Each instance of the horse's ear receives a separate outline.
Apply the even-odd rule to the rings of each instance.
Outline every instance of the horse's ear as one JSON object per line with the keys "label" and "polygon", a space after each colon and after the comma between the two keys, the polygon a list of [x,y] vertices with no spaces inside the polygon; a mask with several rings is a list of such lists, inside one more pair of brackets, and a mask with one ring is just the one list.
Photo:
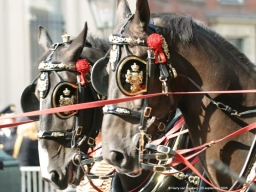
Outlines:
{"label": "horse's ear", "polygon": [[145,33],[147,31],[147,27],[150,19],[150,12],[149,5],[147,0],[137,0],[136,4],[136,8],[134,16],[133,22],[138,30],[141,31],[142,29]]}
{"label": "horse's ear", "polygon": [[84,28],[80,34],[73,40],[71,44],[65,52],[65,59],[70,62],[75,61],[78,59],[81,53],[86,42],[86,38],[88,29],[87,26],[87,22],[85,22],[85,24]]}
{"label": "horse's ear", "polygon": [[127,0],[118,0],[117,3],[117,21],[118,23],[123,22],[123,19],[124,21],[127,17],[127,15],[131,14],[131,11],[128,3]]}
{"label": "horse's ear", "polygon": [[38,41],[39,44],[41,48],[44,52],[49,50],[52,44],[52,41],[49,35],[47,30],[44,27],[40,26],[39,25]]}

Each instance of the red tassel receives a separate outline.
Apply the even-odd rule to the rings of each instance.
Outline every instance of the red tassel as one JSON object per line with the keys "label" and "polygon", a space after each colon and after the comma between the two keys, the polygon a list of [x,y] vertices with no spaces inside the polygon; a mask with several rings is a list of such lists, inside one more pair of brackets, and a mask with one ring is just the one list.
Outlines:
{"label": "red tassel", "polygon": [[84,59],[80,59],[76,62],[76,66],[75,66],[77,71],[80,73],[81,73],[81,77],[80,84],[83,85],[87,84],[86,79],[85,81],[85,76],[90,70],[90,65],[88,61]]}
{"label": "red tassel", "polygon": [[[155,63],[164,63],[166,62],[166,58],[162,48],[163,41],[163,37],[160,35],[156,33],[154,33],[150,35],[147,39],[147,43],[150,49],[154,50]],[[160,56],[160,61],[159,59]]]}

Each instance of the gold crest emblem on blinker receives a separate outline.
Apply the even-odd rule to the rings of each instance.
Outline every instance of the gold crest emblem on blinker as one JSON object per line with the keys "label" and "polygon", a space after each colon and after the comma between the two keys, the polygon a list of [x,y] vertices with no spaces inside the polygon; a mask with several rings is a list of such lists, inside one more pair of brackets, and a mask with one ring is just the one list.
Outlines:
{"label": "gold crest emblem on blinker", "polygon": [[139,71],[139,66],[135,63],[131,66],[132,72],[129,68],[127,71],[126,76],[125,74],[126,79],[126,83],[127,82],[131,85],[130,88],[131,93],[136,93],[140,91],[141,89],[141,85],[143,81],[143,71]]}
{"label": "gold crest emblem on blinker", "polygon": [[117,69],[116,76],[117,84],[121,92],[126,95],[132,96],[147,92],[148,76],[148,63],[145,61],[136,56],[130,56],[126,57],[118,64]]}
{"label": "gold crest emblem on blinker", "polygon": [[[71,92],[68,88],[65,88],[64,92],[63,90],[64,97],[62,94],[60,97],[59,102],[60,106],[64,106],[73,105],[75,100],[75,96],[73,95],[70,96],[70,92]],[[68,114],[70,112],[64,112],[64,114]]]}
{"label": "gold crest emblem on blinker", "polygon": [[[60,107],[67,106],[71,105],[76,104],[78,97],[77,86],[73,84],[66,82],[62,82],[56,86],[53,92],[52,101],[53,107]],[[76,114],[77,114],[77,110],[75,111],[71,111],[73,110],[69,111],[68,111],[57,113],[56,114],[58,117],[66,119]]]}

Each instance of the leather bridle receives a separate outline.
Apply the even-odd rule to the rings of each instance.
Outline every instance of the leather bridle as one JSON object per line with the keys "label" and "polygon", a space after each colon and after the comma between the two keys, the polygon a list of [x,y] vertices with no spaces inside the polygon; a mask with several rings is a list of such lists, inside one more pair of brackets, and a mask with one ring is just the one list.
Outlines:
{"label": "leather bridle", "polygon": [[[139,135],[140,135],[139,148],[139,159],[141,168],[150,170],[156,172],[162,172],[169,171],[172,169],[169,164],[153,164],[148,161],[153,159],[162,162],[166,162],[169,158],[169,156],[174,156],[176,153],[170,147],[161,145],[154,145],[150,143],[151,139],[147,133],[147,129],[154,123],[155,119],[162,119],[160,118],[156,118],[151,116],[152,108],[148,106],[148,98],[143,99],[143,106],[141,111],[137,111],[122,107],[110,106],[105,106],[103,109],[104,114],[111,114],[119,116],[132,116],[140,119],[140,124],[138,128],[140,132]],[[120,55],[121,46],[123,47],[128,57],[134,56],[131,55],[127,46],[131,44],[138,46],[147,46],[146,39],[141,38],[137,37],[124,37],[122,34],[125,28],[130,21],[133,17],[133,15],[128,15],[127,20],[116,35],[111,35],[109,40],[112,45],[112,49],[110,52],[110,67],[112,71],[118,73],[119,68],[118,67],[123,60],[119,61]],[[165,54],[167,58],[167,63],[160,63],[159,66],[160,71],[159,80],[162,81],[162,92],[168,92],[167,82],[176,77],[176,76],[180,76],[185,78],[191,82],[197,88],[201,91],[203,91],[194,81],[185,75],[176,73],[176,70],[172,67],[170,59],[168,56],[169,51],[166,51]],[[150,85],[154,84],[150,82],[154,80],[155,63],[155,59],[153,55],[153,51],[148,47],[148,56],[147,60],[148,68],[148,81],[146,94],[150,94],[151,89]],[[237,110],[233,109],[229,106],[222,103],[218,102],[213,99],[207,94],[205,94],[216,107],[235,116],[245,115],[249,113],[255,113],[256,110],[247,111],[239,113]],[[256,156],[252,155],[255,147],[254,141],[250,151],[241,175],[243,175],[245,171],[251,163],[252,159]],[[154,24],[149,24],[149,28],[154,32],[161,33],[161,28],[153,25]],[[161,120],[159,123],[160,130],[164,131],[166,126]],[[170,102],[167,95],[167,100],[168,106],[170,106]],[[123,92],[118,84],[120,91],[125,94],[128,92]],[[161,117],[167,117],[166,113]],[[148,140],[147,142],[144,140],[145,136]],[[195,178],[198,182],[199,177]],[[165,122],[169,123],[170,121],[166,120]],[[236,183],[232,188],[238,184]],[[157,151],[159,153],[154,153]],[[133,94],[129,95],[132,96]],[[168,44],[167,47],[168,50]]]}
{"label": "leather bridle", "polygon": [[[50,81],[49,74],[54,73],[59,81],[59,83],[55,86],[52,96],[51,94],[52,103],[52,107],[65,106],[69,105],[82,103],[86,102],[87,93],[91,92],[95,100],[98,100],[98,95],[91,86],[90,81],[90,73],[86,74],[88,85],[80,85],[79,74],[74,65],[67,64],[60,62],[56,61],[52,61],[52,57],[55,51],[61,46],[70,46],[66,43],[57,43],[53,44],[49,54],[45,60],[39,64],[40,75],[33,82],[33,87],[37,87],[39,92],[40,100],[40,109],[41,107],[41,103],[47,96],[49,91]],[[38,139],[43,139],[61,141],[69,141],[65,147],[72,148],[79,148],[85,142],[89,149],[95,147],[95,139],[98,134],[100,129],[101,123],[102,114],[100,108],[93,108],[93,117],[92,121],[92,125],[89,130],[83,130],[87,127],[84,114],[87,109],[76,111],[71,111],[60,113],[54,114],[59,118],[63,119],[67,119],[74,116],[75,122],[73,128],[69,131],[51,131],[39,129],[37,136],[38,136]],[[66,71],[71,73],[75,73],[77,77],[77,83],[72,83],[63,81],[62,77],[57,73],[61,71]],[[79,150],[75,150],[77,151],[73,158],[73,163],[78,166],[80,166],[81,161],[89,157],[84,153]],[[37,115],[37,117],[31,117],[35,120],[39,120]],[[81,54],[79,59],[85,59]],[[26,97],[26,95],[22,95],[22,99]],[[86,131],[86,134],[82,133]],[[62,102],[62,105],[59,103]]]}
{"label": "leather bridle", "polygon": [[[143,93],[149,94],[153,92],[152,89],[155,73],[156,66],[159,66],[160,72],[159,79],[162,83],[162,92],[168,92],[167,84],[171,79],[176,77],[176,72],[174,68],[172,68],[169,55],[168,46],[165,46],[165,53],[168,59],[167,62],[156,65],[153,51],[148,46],[145,39],[137,37],[124,37],[123,34],[125,28],[132,19],[134,15],[128,15],[127,20],[121,28],[118,33],[114,35],[110,35],[109,39],[112,49],[110,52],[110,67],[112,71],[116,73],[117,84],[120,90],[123,94],[131,96]],[[143,99],[143,105],[140,111],[134,110],[124,107],[120,107],[113,105],[107,105],[103,107],[103,114],[110,114],[120,116],[131,116],[140,120],[140,123],[138,127],[139,131],[137,135],[139,138],[139,145],[138,149],[139,153],[139,161],[142,168],[146,169],[150,160],[155,159],[153,160],[163,161],[167,159],[167,148],[163,146],[158,147],[158,153],[152,153],[156,150],[150,145],[151,139],[150,135],[147,133],[147,129],[154,124],[155,126],[156,124],[159,134],[165,131],[166,125],[171,122],[169,108],[170,110],[170,101],[168,95],[166,95],[166,108],[161,116],[157,118],[157,117],[151,115],[152,108],[149,105],[149,98]],[[126,62],[135,63],[138,67],[132,71],[132,74],[136,72],[135,77],[137,77],[139,73],[138,69],[141,69],[140,74],[143,74],[143,80],[140,79],[140,83],[143,84],[143,89],[135,88],[131,86],[130,90],[126,88],[120,83],[125,81],[119,78],[124,76],[123,72],[127,69]],[[148,47],[147,61],[143,61],[136,56],[131,54],[128,48],[129,44],[134,44],[138,46]],[[152,171],[159,172],[164,171],[165,167],[157,165],[155,165]],[[149,25],[151,32],[160,32],[159,28],[152,24],[153,25]],[[121,48],[122,46],[127,56],[120,60]],[[138,92],[133,92],[133,88],[138,90]],[[134,177],[133,175],[126,174],[129,176]],[[131,75],[127,73],[125,76]],[[145,62],[146,67],[143,66]]]}

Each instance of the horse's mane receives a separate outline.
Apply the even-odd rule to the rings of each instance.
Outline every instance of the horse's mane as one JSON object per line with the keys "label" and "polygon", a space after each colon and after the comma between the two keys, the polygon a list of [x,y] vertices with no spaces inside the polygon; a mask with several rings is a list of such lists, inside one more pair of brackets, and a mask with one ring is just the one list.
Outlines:
{"label": "horse's mane", "polygon": [[192,18],[191,16],[187,15],[178,14],[172,13],[165,13],[161,14],[152,14],[152,17],[155,17],[160,18],[163,25],[168,26],[167,28],[167,32],[173,40],[173,41],[177,41],[178,40],[185,44],[188,43],[195,43],[196,40],[193,37],[193,31],[195,28],[199,29],[204,30],[217,41],[223,46],[242,63],[246,66],[254,70],[255,70],[255,65],[249,60],[247,56],[238,50],[234,45],[229,42],[224,38],[213,30],[208,27],[202,22],[198,20]]}

